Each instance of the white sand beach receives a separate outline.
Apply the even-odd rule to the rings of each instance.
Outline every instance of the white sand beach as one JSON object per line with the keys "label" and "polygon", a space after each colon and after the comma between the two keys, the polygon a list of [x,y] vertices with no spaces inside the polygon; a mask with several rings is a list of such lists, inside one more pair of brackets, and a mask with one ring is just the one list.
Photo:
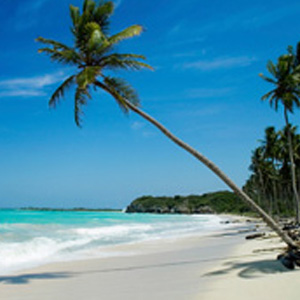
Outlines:
{"label": "white sand beach", "polygon": [[115,248],[116,253],[125,251],[128,255],[107,258],[49,264],[38,268],[0,277],[0,291],[1,299],[10,300],[43,300],[64,299],[68,300],[125,299],[135,300],[166,299],[178,300],[215,299],[287,299],[291,300],[299,298],[299,270],[287,271],[275,260],[277,252],[269,252],[265,251],[253,253],[254,250],[278,247],[278,241],[274,239],[270,240],[256,240],[246,241],[244,237],[248,233],[240,233],[236,229],[218,233],[214,233],[209,236],[168,241],[156,241]]}
{"label": "white sand beach", "polygon": [[277,253],[281,253],[279,249],[286,246],[280,242],[280,238],[274,238],[250,240],[244,242],[236,248],[231,257],[229,257],[220,264],[213,267],[209,272],[204,275],[213,279],[208,281],[207,292],[204,294],[199,293],[197,299],[208,300],[227,300],[231,299],[256,300],[263,300],[267,299],[278,300],[284,299],[293,300],[299,299],[300,295],[299,282],[300,284],[300,268],[291,271],[282,266],[280,262],[276,260]]}

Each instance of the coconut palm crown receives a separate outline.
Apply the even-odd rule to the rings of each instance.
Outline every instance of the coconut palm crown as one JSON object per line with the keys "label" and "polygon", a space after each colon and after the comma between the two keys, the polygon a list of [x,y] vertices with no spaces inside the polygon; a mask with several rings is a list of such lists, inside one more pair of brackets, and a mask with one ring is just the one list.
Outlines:
{"label": "coconut palm crown", "polygon": [[295,106],[300,108],[300,43],[297,48],[297,54],[293,53],[293,48],[290,46],[288,49],[288,54],[282,55],[278,58],[277,64],[275,64],[270,60],[267,65],[267,69],[272,76],[272,78],[264,76],[263,74],[259,74],[263,79],[272,84],[276,87],[262,97],[262,101],[269,100],[270,106],[274,106],[274,107],[277,112],[280,102],[288,112],[293,113]]}
{"label": "coconut palm crown", "polygon": [[145,56],[137,54],[125,53],[120,54],[114,51],[116,45],[124,40],[141,34],[143,30],[142,26],[138,25],[133,25],[113,35],[109,35],[109,19],[114,10],[114,4],[110,1],[106,2],[102,1],[97,4],[92,0],[85,0],[83,4],[82,13],[78,7],[70,5],[70,14],[72,22],[71,31],[74,37],[74,45],[71,47],[59,42],[41,37],[35,39],[39,42],[45,44],[45,48],[40,48],[38,52],[48,54],[52,60],[64,64],[77,67],[77,72],[66,79],[55,91],[51,97],[49,103],[49,107],[55,107],[65,93],[71,86],[75,86],[74,109],[74,115],[77,126],[81,127],[82,106],[86,105],[91,96],[90,92],[92,87],[95,89],[100,88],[110,94],[116,101],[124,112],[128,112],[128,101],[137,107],[139,104],[139,99],[137,94],[133,88],[123,79],[105,75],[106,71],[111,70],[123,69],[130,70],[139,70],[143,68],[152,69],[152,67],[144,62]]}

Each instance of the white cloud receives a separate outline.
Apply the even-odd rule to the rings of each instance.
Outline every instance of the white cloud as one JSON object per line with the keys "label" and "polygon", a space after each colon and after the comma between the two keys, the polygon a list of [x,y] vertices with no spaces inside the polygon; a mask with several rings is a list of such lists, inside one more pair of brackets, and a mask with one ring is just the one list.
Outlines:
{"label": "white cloud", "polygon": [[19,78],[8,79],[0,81],[0,97],[27,97],[31,96],[34,97],[39,96],[46,95],[46,89],[47,87],[62,81],[66,76],[65,72],[61,71],[55,73],[42,75],[42,76],[27,77]]}
{"label": "white cloud", "polygon": [[7,90],[5,91],[0,91],[0,98],[7,97],[27,97],[31,96],[32,97],[41,96],[45,95],[45,92],[36,90]]}
{"label": "white cloud", "polygon": [[243,56],[239,56],[241,57],[234,57],[218,58],[210,60],[200,60],[192,62],[185,63],[180,65],[177,65],[177,68],[188,69],[198,69],[203,71],[207,71],[220,69],[224,69],[240,67],[244,67],[252,64],[256,59],[253,57]]}

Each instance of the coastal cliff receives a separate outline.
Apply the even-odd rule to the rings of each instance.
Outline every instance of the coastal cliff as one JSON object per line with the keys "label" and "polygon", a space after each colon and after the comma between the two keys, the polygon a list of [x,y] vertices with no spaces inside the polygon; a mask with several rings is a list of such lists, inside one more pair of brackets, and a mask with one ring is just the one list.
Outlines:
{"label": "coastal cliff", "polygon": [[234,193],[227,191],[220,191],[218,192],[208,193],[201,195],[178,196],[170,197],[162,196],[164,197],[143,196],[134,200],[126,209],[126,213],[144,213],[177,214],[201,214],[224,213],[235,213],[240,214],[251,211]]}

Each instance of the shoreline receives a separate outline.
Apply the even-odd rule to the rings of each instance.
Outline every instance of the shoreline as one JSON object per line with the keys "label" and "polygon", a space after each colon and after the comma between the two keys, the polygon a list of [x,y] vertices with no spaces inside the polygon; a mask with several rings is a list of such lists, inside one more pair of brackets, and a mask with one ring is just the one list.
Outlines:
{"label": "shoreline", "polygon": [[[254,299],[262,300],[268,298],[275,300],[287,299],[294,300],[299,299],[298,286],[300,268],[290,271],[284,268],[275,258],[284,244],[279,242],[279,238],[270,237],[268,232],[265,237],[246,241],[245,236],[250,235],[257,223],[257,219],[227,215],[222,215],[223,221],[230,220],[230,225],[223,230],[213,231],[206,235],[181,238],[177,239],[154,240],[132,244],[113,246],[110,250],[115,252],[114,256],[52,263],[24,271],[20,271],[10,275],[0,276],[0,295],[7,300],[48,300],[52,299],[77,300],[87,299],[92,300],[104,299],[115,300],[119,299],[130,300],[163,300],[167,299],[178,300],[250,300]],[[258,223],[260,227],[259,231],[267,231],[262,223]]]}
{"label": "shoreline", "polygon": [[237,225],[225,230],[212,232],[209,235],[183,238],[175,240],[153,241],[131,245],[117,246],[116,251],[132,253],[128,256],[115,256],[103,258],[54,263],[5,276],[0,276],[0,293],[3,298],[9,300],[17,300],[21,299],[36,300],[40,299],[47,300],[53,299],[80,300],[85,298],[90,300],[99,299],[99,295],[104,299],[128,299],[132,300],[169,299],[175,300],[190,299],[196,299],[197,295],[206,293],[210,285],[210,278],[203,275],[229,257],[244,240],[245,233],[239,233],[239,228],[249,228],[249,224],[238,223]]}
{"label": "shoreline", "polygon": [[[206,236],[221,230],[236,226],[235,221],[236,218],[228,215],[192,215],[187,217],[183,216],[188,225],[184,225],[183,230],[178,226],[179,230],[177,230],[176,217],[174,225],[171,223],[166,227],[167,231],[163,226],[157,226],[151,231],[147,232],[152,225],[148,225],[147,221],[144,223],[138,222],[131,227],[132,220],[129,218],[130,223],[114,224],[111,226],[94,227],[85,226],[85,224],[74,227],[75,234],[72,241],[72,228],[67,228],[65,232],[67,232],[66,239],[59,238],[56,240],[50,235],[45,234],[43,237],[40,233],[37,239],[33,234],[31,243],[25,244],[24,250],[22,250],[22,242],[18,248],[14,247],[9,253],[10,246],[9,242],[7,249],[5,242],[1,245],[0,252],[4,258],[0,263],[0,276],[4,276],[37,268],[49,264],[94,259],[100,259],[119,256],[127,256],[139,254],[136,250],[153,243],[167,243],[191,237],[199,237]],[[94,240],[101,241],[89,247],[76,249],[76,245],[86,244]],[[127,235],[130,237],[131,232],[134,232],[136,226],[143,226],[141,230],[131,238],[127,239]],[[174,226],[175,231],[168,230]],[[161,232],[155,228],[162,228]],[[157,222],[156,215],[153,220]],[[115,237],[117,242],[112,242]],[[144,235],[138,235],[141,231]],[[60,248],[64,250],[59,253]],[[29,230],[32,230],[29,223]],[[41,232],[46,230],[41,228]],[[125,235],[124,239],[121,234]],[[50,226],[49,230],[53,230]]]}

